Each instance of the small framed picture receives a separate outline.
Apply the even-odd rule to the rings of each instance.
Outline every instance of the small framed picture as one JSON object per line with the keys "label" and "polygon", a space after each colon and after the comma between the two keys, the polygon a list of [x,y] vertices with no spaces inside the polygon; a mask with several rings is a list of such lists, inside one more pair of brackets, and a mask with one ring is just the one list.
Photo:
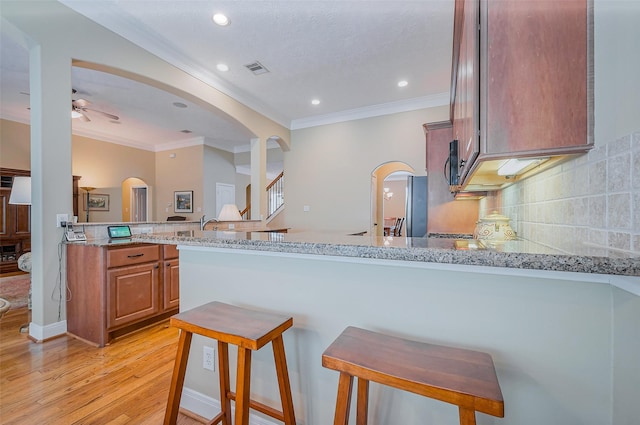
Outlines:
{"label": "small framed picture", "polygon": [[109,196],[110,195],[106,194],[88,193],[89,198],[87,203],[89,211],[109,211]]}
{"label": "small framed picture", "polygon": [[174,213],[193,213],[193,191],[174,191]]}

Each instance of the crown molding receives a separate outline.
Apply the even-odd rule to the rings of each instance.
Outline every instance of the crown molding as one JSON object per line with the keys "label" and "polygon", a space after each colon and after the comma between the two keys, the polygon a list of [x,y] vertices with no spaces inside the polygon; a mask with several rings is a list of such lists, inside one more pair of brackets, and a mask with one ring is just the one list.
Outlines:
{"label": "crown molding", "polygon": [[449,92],[443,92],[438,94],[398,101],[347,110],[335,113],[304,118],[291,121],[290,130],[295,130],[324,125],[392,114],[440,106],[449,105]]}

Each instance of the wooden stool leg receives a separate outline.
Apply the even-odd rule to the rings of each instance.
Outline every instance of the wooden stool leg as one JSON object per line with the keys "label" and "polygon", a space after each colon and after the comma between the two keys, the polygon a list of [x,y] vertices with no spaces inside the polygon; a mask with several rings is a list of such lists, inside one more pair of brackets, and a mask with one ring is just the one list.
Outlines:
{"label": "wooden stool leg", "polygon": [[251,354],[251,350],[240,347],[238,347],[237,371],[236,388],[236,402],[235,407],[236,411],[235,418],[235,425],[249,425],[250,391]]}
{"label": "wooden stool leg", "polygon": [[221,416],[222,424],[225,425],[232,425],[231,405],[231,401],[228,396],[230,389],[229,366],[228,344],[223,342],[218,341],[218,352],[219,374],[220,390]]}
{"label": "wooden stool leg", "polygon": [[334,420],[334,425],[348,425],[353,380],[352,376],[343,372],[340,372],[336,405],[336,408]]}
{"label": "wooden stool leg", "polygon": [[357,410],[356,425],[367,425],[368,421],[368,403],[369,385],[369,381],[365,379],[358,377],[357,396]]}
{"label": "wooden stool leg", "polygon": [[463,425],[476,425],[476,422],[475,411],[471,409],[460,407],[459,408],[460,424]]}
{"label": "wooden stool leg", "polygon": [[272,345],[274,353],[274,357],[279,386],[284,421],[285,425],[295,425],[295,415],[294,411],[286,358],[282,336],[280,335],[272,341]]}
{"label": "wooden stool leg", "polygon": [[167,408],[165,412],[164,425],[176,425],[183,386],[192,337],[192,333],[181,329],[179,338],[178,347],[169,393]]}

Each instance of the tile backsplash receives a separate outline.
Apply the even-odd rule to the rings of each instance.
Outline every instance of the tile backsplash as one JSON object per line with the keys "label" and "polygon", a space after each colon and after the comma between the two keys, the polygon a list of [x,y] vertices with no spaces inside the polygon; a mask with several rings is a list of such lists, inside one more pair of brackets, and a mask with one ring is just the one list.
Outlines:
{"label": "tile backsplash", "polygon": [[480,204],[480,215],[484,216],[495,210],[511,218],[511,225],[519,236],[570,253],[590,251],[593,255],[627,255],[631,252],[640,254],[640,130],[619,139],[593,148],[589,153],[568,161],[515,184],[482,200]]}

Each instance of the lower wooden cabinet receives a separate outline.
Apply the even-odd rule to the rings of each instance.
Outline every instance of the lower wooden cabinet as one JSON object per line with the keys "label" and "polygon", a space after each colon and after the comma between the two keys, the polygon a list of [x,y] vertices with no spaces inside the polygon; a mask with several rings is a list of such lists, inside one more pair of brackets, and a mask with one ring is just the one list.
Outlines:
{"label": "lower wooden cabinet", "polygon": [[174,309],[179,307],[179,266],[178,251],[175,245],[163,245],[163,257],[164,261],[163,266],[163,288],[164,292],[163,297],[163,308],[166,310]]}
{"label": "lower wooden cabinet", "polygon": [[179,306],[179,267],[177,250],[173,247],[145,244],[130,245],[122,247],[103,247],[80,244],[67,244],[67,282],[70,295],[67,301],[67,330],[69,334],[102,347],[115,337],[177,313]]}
{"label": "lower wooden cabinet", "polygon": [[159,266],[158,262],[136,266],[116,268],[107,272],[108,282],[107,310],[108,312],[107,325],[109,329],[141,320],[156,315],[159,311]]}

